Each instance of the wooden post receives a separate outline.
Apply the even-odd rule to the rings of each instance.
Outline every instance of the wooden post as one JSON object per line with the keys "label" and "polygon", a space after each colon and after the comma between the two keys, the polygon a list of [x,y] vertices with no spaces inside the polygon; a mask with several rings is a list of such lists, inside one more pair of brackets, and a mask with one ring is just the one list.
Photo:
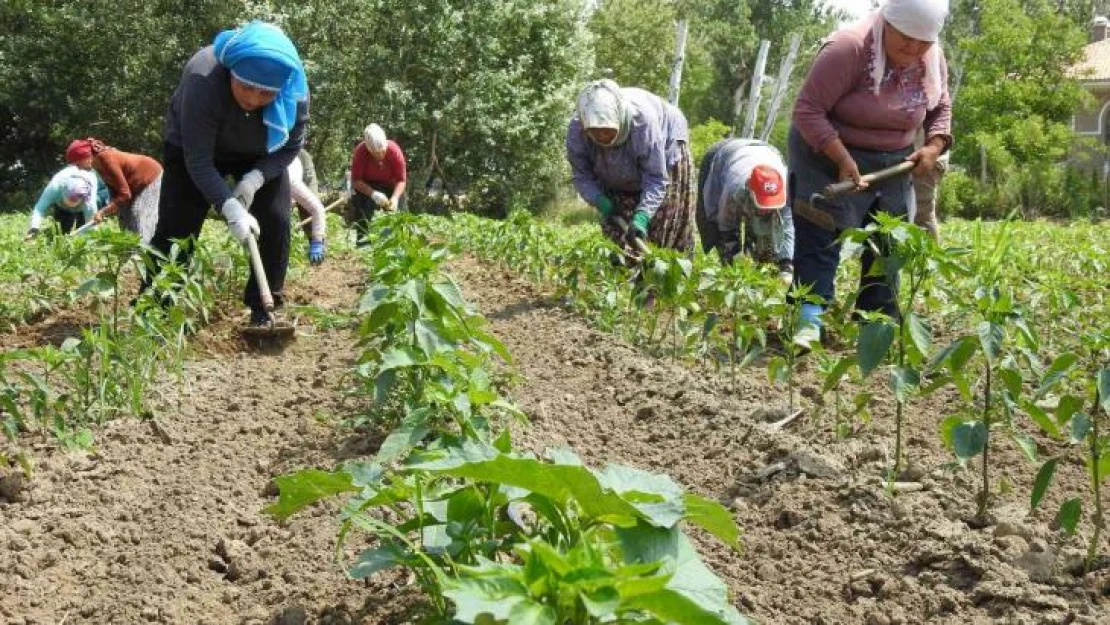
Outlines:
{"label": "wooden post", "polygon": [[753,137],[761,96],[761,90],[770,44],[769,40],[762,40],[760,46],[755,67],[751,79],[748,107],[741,138],[749,138]]}
{"label": "wooden post", "polygon": [[782,102],[789,87],[790,76],[796,59],[802,36],[798,33],[794,33],[791,38],[788,52],[781,63],[774,92],[767,111],[767,117],[764,123],[763,130],[758,138],[763,141],[767,141],[774,127]]}
{"label": "wooden post", "polygon": [[682,73],[684,61],[684,53],[686,44],[688,28],[688,23],[684,18],[676,23],[676,38],[675,53],[669,85],[668,100],[673,106],[678,106]]}

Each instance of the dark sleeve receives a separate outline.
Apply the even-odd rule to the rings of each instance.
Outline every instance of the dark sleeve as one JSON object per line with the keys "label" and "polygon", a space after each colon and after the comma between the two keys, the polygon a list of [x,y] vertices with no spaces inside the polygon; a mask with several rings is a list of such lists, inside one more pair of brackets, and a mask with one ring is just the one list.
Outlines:
{"label": "dark sleeve", "polygon": [[209,202],[219,209],[232,194],[214,164],[215,147],[221,121],[225,113],[219,89],[215,81],[220,80],[222,76],[208,76],[186,72],[177,90],[179,123],[186,168],[195,184]]}
{"label": "dark sleeve", "polygon": [[297,120],[290,132],[289,139],[283,147],[256,162],[255,167],[261,171],[264,177],[268,181],[284,174],[287,168],[303,147],[307,123],[309,116],[309,103],[307,99],[297,104]]}

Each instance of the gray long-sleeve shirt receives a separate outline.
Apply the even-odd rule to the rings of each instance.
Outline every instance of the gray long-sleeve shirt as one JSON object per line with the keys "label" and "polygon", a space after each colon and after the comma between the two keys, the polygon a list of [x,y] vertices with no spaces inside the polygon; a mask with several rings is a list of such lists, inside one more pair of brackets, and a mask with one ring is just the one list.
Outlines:
{"label": "gray long-sleeve shirt", "polygon": [[596,204],[598,197],[608,190],[640,193],[639,208],[653,215],[662,203],[666,193],[669,169],[677,163],[681,155],[678,142],[686,142],[689,138],[687,122],[680,110],[654,94],[638,88],[621,88],[621,93],[633,111],[629,136],[621,146],[603,147],[590,140],[576,115],[569,123],[566,141],[567,158],[573,172],[573,181],[581,197],[589,204]]}
{"label": "gray long-sleeve shirt", "polygon": [[232,195],[216,166],[216,161],[253,161],[267,181],[283,174],[302,147],[308,115],[308,100],[297,105],[297,119],[285,146],[271,154],[267,150],[267,131],[262,119],[262,110],[246,111],[239,107],[232,94],[230,72],[216,60],[212,46],[207,46],[196,53],[186,65],[179,83],[172,96],[164,127],[164,141],[181,147],[184,153],[186,166],[194,183],[214,206],[219,207]]}

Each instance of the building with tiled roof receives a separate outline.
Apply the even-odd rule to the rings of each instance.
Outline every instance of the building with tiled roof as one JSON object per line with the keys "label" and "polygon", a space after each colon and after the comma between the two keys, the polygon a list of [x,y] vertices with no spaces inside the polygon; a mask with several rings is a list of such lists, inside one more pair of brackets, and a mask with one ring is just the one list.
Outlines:
{"label": "building with tiled roof", "polygon": [[1084,49],[1084,59],[1070,69],[1070,74],[1078,79],[1083,86],[1094,96],[1095,102],[1092,108],[1076,112],[1074,123],[1074,130],[1081,135],[1101,138],[1104,144],[1110,144],[1110,21],[1105,17],[1097,17],[1092,21],[1089,31],[1089,43]]}

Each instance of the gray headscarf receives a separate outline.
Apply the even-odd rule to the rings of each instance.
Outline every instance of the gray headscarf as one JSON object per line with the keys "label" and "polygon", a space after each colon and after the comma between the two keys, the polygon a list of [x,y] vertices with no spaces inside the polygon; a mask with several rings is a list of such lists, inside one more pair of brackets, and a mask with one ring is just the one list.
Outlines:
{"label": "gray headscarf", "polygon": [[584,130],[595,128],[608,128],[617,130],[617,135],[613,142],[606,147],[619,146],[627,140],[631,129],[632,109],[621,93],[619,85],[610,79],[602,79],[589,84],[579,94],[577,102],[577,114]]}

